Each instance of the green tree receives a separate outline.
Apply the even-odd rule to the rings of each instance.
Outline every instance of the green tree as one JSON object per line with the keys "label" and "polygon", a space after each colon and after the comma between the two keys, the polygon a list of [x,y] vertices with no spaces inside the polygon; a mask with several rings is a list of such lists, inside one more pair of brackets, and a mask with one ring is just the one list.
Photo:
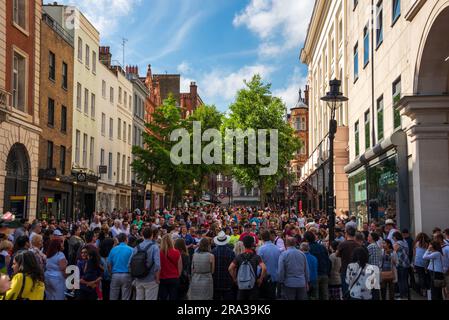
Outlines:
{"label": "green tree", "polygon": [[[201,105],[184,121],[184,126],[190,134],[191,148],[191,159],[193,159],[193,155],[195,151],[193,135],[193,126],[194,122],[200,123],[203,134],[207,129],[215,129],[220,130],[222,124],[223,114],[219,112],[215,106]],[[202,191],[204,190],[207,177],[213,174],[218,174],[223,169],[223,165],[214,163],[208,164],[201,160],[201,164],[192,164],[190,167],[191,173],[195,178],[192,188],[198,197],[201,197]],[[223,159],[223,150],[222,146],[223,142],[220,136],[220,141],[216,141],[215,138],[211,138],[210,141],[201,141],[201,150],[204,151],[206,146],[212,143],[218,143],[220,146],[220,154]],[[209,154],[214,157],[216,152],[212,151]],[[198,158],[202,159],[201,153]]]}
{"label": "green tree", "polygon": [[[255,75],[250,82],[244,81],[246,87],[238,91],[235,102],[230,107],[230,113],[223,123],[222,128],[223,134],[226,129],[241,129],[244,131],[248,129],[253,129],[257,131],[259,129],[275,129],[278,133],[278,169],[274,175],[260,175],[260,169],[267,166],[261,165],[258,160],[255,164],[248,164],[248,139],[245,139],[244,158],[244,164],[237,164],[232,166],[232,172],[238,182],[250,188],[256,184],[260,191],[260,202],[261,206],[265,205],[266,194],[272,191],[282,179],[288,176],[287,167],[288,162],[293,159],[295,153],[301,146],[300,140],[296,137],[292,128],[285,122],[285,105],[280,98],[273,97],[270,90],[272,84],[264,84],[259,74]],[[268,135],[268,139],[272,138]],[[256,154],[258,159],[258,151]]]}
{"label": "green tree", "polygon": [[[170,159],[170,155],[171,149],[174,143],[170,141],[170,136],[173,131],[181,127],[182,123],[180,110],[176,105],[176,101],[171,94],[164,102],[162,106],[158,107],[152,115],[152,121],[146,124],[147,131],[143,133],[144,147],[134,146],[132,151],[135,158],[131,165],[133,170],[140,181],[145,184],[150,183],[150,192],[152,196],[152,187],[154,182],[162,182],[170,192],[170,207],[172,206],[175,190],[177,190],[187,183],[192,175],[188,168],[182,165],[178,166],[174,165]],[[153,209],[153,203],[151,203],[151,212]]]}

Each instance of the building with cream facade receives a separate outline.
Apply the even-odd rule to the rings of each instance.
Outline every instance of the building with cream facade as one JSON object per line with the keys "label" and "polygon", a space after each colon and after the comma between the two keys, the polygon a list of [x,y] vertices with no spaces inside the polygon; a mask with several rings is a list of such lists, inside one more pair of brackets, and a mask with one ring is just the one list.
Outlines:
{"label": "building with cream facade", "polygon": [[[389,218],[394,219],[399,228],[410,228],[414,233],[423,232],[430,233],[434,227],[446,228],[449,220],[449,39],[449,0],[329,1],[317,0],[300,60],[309,65],[310,105],[310,158],[302,172],[302,181],[310,181],[310,173],[321,161],[320,156],[328,151],[327,140],[322,140],[328,131],[326,115],[322,112],[324,105],[319,102],[319,97],[325,95],[325,85],[334,77],[342,80],[342,91],[350,100],[337,113],[337,120],[346,137],[336,137],[336,173],[335,182],[337,209],[347,206],[350,212],[358,217],[359,228],[365,222],[377,221],[382,223]],[[348,152],[346,165],[339,157],[338,144],[343,148],[345,139]],[[345,186],[339,185],[344,175],[349,179],[346,183],[348,197],[341,196]],[[325,49],[330,44],[338,49],[332,53]],[[341,28],[338,21],[340,9],[343,23]],[[323,146],[320,153],[314,149],[320,146],[320,140]],[[336,25],[338,31],[330,33]],[[338,42],[332,43],[334,34]]]}
{"label": "building with cream facade", "polygon": [[75,7],[59,5],[55,3],[43,6],[43,10],[72,35],[74,39],[74,49],[73,110],[72,143],[73,147],[72,156],[72,172],[77,178],[74,185],[73,202],[74,217],[86,216],[90,217],[95,210],[96,200],[96,192],[98,177],[97,158],[99,157],[98,150],[98,129],[99,124],[97,110],[97,103],[100,86],[97,74],[98,62],[98,51],[100,39],[99,32],[79,10]]}
{"label": "building with cream facade", "polygon": [[350,132],[349,147],[350,162],[345,169],[349,176],[350,210],[364,221],[394,219],[401,228],[409,228],[416,233],[423,231],[429,233],[436,227],[447,228],[449,220],[449,59],[449,0],[386,0],[373,2],[373,8],[368,1],[359,1],[357,6],[351,0],[347,8],[348,21],[347,38],[347,70],[349,109],[348,123]]}
{"label": "building with cream facade", "polygon": [[[342,0],[329,1],[325,0],[318,0],[315,4],[306,40],[300,56],[301,61],[308,65],[309,105],[308,122],[309,126],[307,147],[309,158],[302,168],[300,182],[301,198],[305,200],[303,204],[304,209],[310,212],[317,210],[324,210],[326,206],[328,173],[329,169],[328,158],[328,138],[330,114],[330,108],[319,99],[329,91],[329,80],[336,78],[342,80],[342,92],[347,95],[348,81],[345,76],[346,65],[347,15],[347,7],[348,1]],[[344,104],[337,110],[336,118],[338,126],[334,146],[335,157],[334,164],[334,170],[335,174],[334,185],[337,214],[347,210],[349,206],[348,195],[348,184],[347,177],[344,171],[344,167],[348,162],[348,105]]]}
{"label": "building with cream facade", "polygon": [[[113,65],[112,54],[109,47],[99,47],[99,56],[101,67],[101,77],[100,81],[102,101],[102,108],[100,122],[105,124],[100,126],[99,134],[103,143],[100,146],[99,153],[100,157],[99,166],[103,164],[108,166],[108,174],[102,174],[100,186],[97,191],[100,198],[97,202],[97,209],[111,211],[111,209],[126,210],[131,210],[131,162],[132,140],[132,127],[133,85],[127,78],[125,72],[120,65]],[[115,183],[114,188],[112,188],[112,183]]]}

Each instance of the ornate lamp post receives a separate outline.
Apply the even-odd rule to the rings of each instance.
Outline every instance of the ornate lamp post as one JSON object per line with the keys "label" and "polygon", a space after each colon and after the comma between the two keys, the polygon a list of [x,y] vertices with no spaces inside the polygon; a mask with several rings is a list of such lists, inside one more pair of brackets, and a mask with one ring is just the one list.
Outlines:
{"label": "ornate lamp post", "polygon": [[346,97],[340,92],[341,82],[340,80],[334,79],[329,82],[330,90],[321,100],[326,102],[328,106],[331,110],[331,117],[329,123],[329,164],[328,191],[327,208],[327,212],[329,219],[329,243],[335,240],[335,219],[334,196],[334,142],[335,136],[337,129],[337,122],[335,119],[335,113],[337,108],[344,102],[348,101],[348,98]]}

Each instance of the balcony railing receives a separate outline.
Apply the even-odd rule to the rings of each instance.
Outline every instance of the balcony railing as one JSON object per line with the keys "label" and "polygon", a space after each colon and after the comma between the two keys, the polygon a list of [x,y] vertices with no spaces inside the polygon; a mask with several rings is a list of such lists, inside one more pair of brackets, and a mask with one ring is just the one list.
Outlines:
{"label": "balcony railing", "polygon": [[6,114],[12,111],[12,108],[10,102],[10,98],[11,94],[9,92],[2,88],[0,88],[0,122],[5,121],[6,118]]}
{"label": "balcony railing", "polygon": [[74,37],[69,33],[59,24],[48,15],[43,13],[42,18],[43,22],[44,21],[57,33],[67,42],[73,47],[74,45]]}

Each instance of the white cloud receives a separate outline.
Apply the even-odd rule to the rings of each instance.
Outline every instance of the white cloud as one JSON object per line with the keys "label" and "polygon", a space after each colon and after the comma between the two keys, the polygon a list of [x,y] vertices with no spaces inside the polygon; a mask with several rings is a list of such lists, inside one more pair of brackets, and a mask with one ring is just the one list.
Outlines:
{"label": "white cloud", "polygon": [[303,92],[307,82],[307,78],[301,75],[300,68],[296,67],[293,75],[290,79],[287,87],[281,88],[273,91],[273,95],[281,98],[288,108],[295,106],[298,100],[298,92],[300,88]]}
{"label": "white cloud", "polygon": [[262,56],[269,57],[277,55],[283,51],[291,49],[298,46],[304,41],[307,31],[308,25],[313,8],[315,0],[252,0],[245,9],[234,17],[233,23],[235,27],[244,26],[256,34],[263,41],[260,47]]}
{"label": "white cloud", "polygon": [[185,74],[190,72],[191,70],[191,68],[190,64],[184,61],[182,63],[177,66],[178,73],[179,71],[181,74]]}
{"label": "white cloud", "polygon": [[224,70],[214,70],[204,75],[199,82],[199,91],[204,101],[211,104],[215,103],[217,106],[224,107],[223,104],[229,103],[234,99],[237,91],[245,87],[244,80],[251,80],[252,76],[256,74],[260,74],[263,80],[266,82],[274,70],[274,68],[269,66],[258,64],[260,65],[245,66],[234,72],[227,72]]}
{"label": "white cloud", "polygon": [[107,37],[113,35],[117,30],[119,26],[121,18],[131,15],[135,7],[140,4],[142,0],[68,0],[60,0],[58,3],[76,6],[96,28],[100,33],[102,37]]}
{"label": "white cloud", "polygon": [[181,76],[180,86],[180,90],[182,93],[186,93],[190,92],[190,86],[191,82],[197,82],[193,79],[189,78],[184,78]]}

